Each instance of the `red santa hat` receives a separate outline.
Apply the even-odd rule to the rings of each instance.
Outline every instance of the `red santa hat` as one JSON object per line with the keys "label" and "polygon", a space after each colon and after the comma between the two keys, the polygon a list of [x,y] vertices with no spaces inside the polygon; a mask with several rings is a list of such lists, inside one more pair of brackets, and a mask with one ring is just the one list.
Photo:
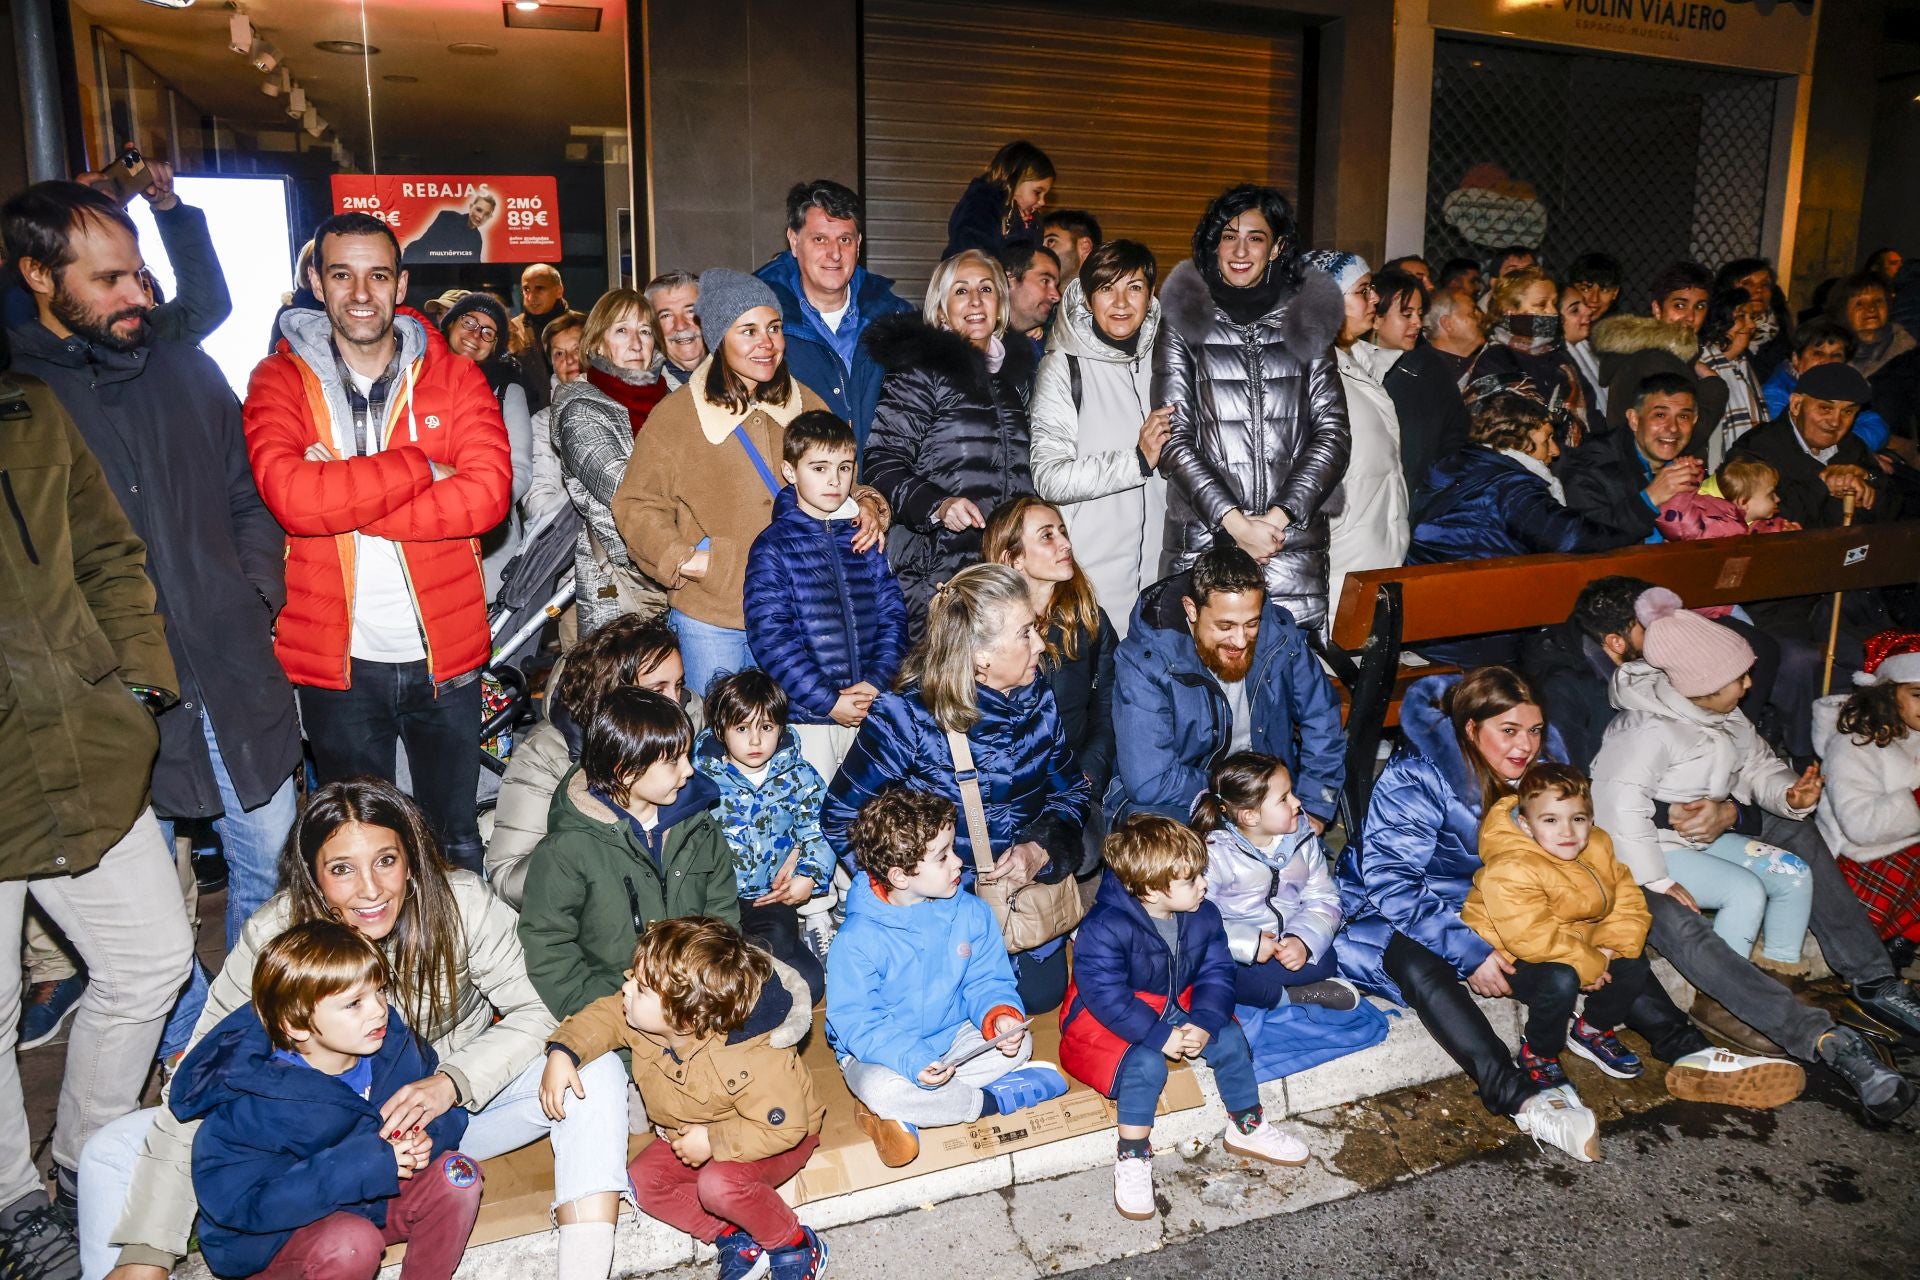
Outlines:
{"label": "red santa hat", "polygon": [[1891,683],[1920,683],[1920,632],[1889,629],[1866,640],[1863,668],[1852,677],[1857,685],[1864,686]]}

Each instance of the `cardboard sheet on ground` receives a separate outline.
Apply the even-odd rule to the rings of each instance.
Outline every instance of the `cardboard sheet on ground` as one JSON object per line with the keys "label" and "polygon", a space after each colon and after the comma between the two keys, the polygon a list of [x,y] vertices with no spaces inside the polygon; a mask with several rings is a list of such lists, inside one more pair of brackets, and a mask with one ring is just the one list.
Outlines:
{"label": "cardboard sheet on ground", "polygon": [[[854,1121],[854,1102],[826,1043],[823,1014],[818,1014],[803,1059],[828,1110],[819,1147],[801,1174],[780,1189],[784,1198],[794,1206],[1110,1128],[1118,1123],[1114,1104],[1076,1080],[1066,1095],[1009,1116],[988,1117],[974,1124],[923,1129],[920,1156],[908,1166],[887,1169]],[[476,1245],[548,1231],[553,1191],[553,1159],[549,1143],[545,1140],[484,1163],[485,1187],[479,1217],[469,1243]],[[1158,1110],[1163,1115],[1203,1105],[1198,1082],[1188,1064],[1174,1064]],[[1034,1020],[1034,1060],[1058,1062],[1058,1017],[1049,1013]],[[653,1137],[635,1134],[629,1152],[636,1155]],[[389,1248],[383,1264],[392,1264],[404,1255],[404,1245]]]}

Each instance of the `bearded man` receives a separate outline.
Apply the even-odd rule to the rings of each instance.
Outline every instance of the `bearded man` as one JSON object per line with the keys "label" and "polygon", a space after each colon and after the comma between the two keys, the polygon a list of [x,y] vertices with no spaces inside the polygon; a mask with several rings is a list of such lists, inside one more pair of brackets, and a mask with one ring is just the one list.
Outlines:
{"label": "bearded man", "polygon": [[1127,637],[1116,652],[1114,711],[1117,745],[1118,817],[1145,810],[1187,821],[1194,800],[1208,788],[1210,770],[1228,754],[1249,750],[1269,754],[1287,765],[1309,822],[1320,832],[1335,815],[1345,776],[1345,740],[1337,697],[1304,632],[1285,609],[1268,600],[1262,567],[1240,547],[1225,542],[1202,555],[1189,570],[1153,584],[1140,596]]}

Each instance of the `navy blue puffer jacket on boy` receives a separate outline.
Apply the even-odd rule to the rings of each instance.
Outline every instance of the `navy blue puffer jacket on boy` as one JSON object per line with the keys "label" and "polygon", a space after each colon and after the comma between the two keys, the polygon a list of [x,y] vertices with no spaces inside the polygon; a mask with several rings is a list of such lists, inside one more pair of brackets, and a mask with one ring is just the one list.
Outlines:
{"label": "navy blue puffer jacket on boy", "polygon": [[746,567],[744,602],[748,639],[756,659],[788,695],[793,723],[826,724],[842,689],[865,680],[884,693],[898,673],[908,645],[905,602],[881,546],[855,553],[853,518],[821,520],[800,509],[791,484],[777,495],[771,524],[754,540]]}

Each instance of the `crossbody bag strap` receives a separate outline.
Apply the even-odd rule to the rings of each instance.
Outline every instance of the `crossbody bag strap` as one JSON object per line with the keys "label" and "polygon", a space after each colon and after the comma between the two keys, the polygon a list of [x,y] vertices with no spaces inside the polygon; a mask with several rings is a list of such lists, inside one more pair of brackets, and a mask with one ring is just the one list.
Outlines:
{"label": "crossbody bag strap", "polygon": [[990,832],[984,810],[984,803],[968,739],[964,734],[949,730],[946,734],[968,829],[976,874],[984,875],[993,869],[993,857]]}
{"label": "crossbody bag strap", "polygon": [[733,435],[746,453],[770,494],[777,498],[782,486],[752,441],[743,422],[735,428]]}

